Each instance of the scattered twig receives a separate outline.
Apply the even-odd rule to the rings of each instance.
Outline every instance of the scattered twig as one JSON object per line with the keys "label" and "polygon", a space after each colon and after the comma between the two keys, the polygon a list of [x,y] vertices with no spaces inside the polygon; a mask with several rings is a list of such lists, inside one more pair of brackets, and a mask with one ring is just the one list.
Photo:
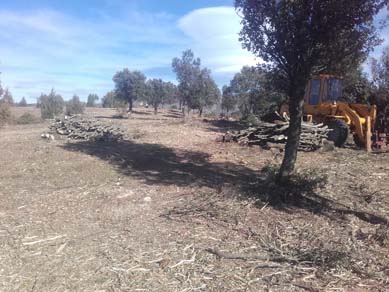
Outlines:
{"label": "scattered twig", "polygon": [[174,268],[184,264],[190,264],[194,262],[195,260],[196,254],[194,254],[191,259],[187,260],[182,260],[180,261],[176,264],[172,266],[170,266],[170,268]]}
{"label": "scattered twig", "polygon": [[222,252],[216,249],[208,248],[206,251],[219,257],[219,258],[232,259],[236,259],[248,261],[253,261],[257,260],[266,261],[281,262],[296,263],[299,261],[295,258],[294,258],[283,256],[267,256],[251,255],[237,254]]}

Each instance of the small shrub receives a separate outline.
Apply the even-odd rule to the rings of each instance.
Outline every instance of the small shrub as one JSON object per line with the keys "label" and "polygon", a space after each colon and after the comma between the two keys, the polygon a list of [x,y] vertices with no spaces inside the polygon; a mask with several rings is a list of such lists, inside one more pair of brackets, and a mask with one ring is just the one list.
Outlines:
{"label": "small shrub", "polygon": [[40,119],[32,114],[27,112],[23,114],[23,115],[16,119],[16,123],[22,125],[29,124],[33,124],[41,122],[41,119]]}
{"label": "small shrub", "polygon": [[70,101],[66,102],[66,112],[65,110],[66,115],[72,115],[81,114],[83,113],[85,108],[85,104],[84,103],[80,101],[79,97],[76,95],[74,95],[72,99]]}
{"label": "small shrub", "polygon": [[129,117],[128,108],[128,104],[126,102],[118,101],[116,103],[116,113],[115,117],[118,118],[122,118],[124,119]]}
{"label": "small shrub", "polygon": [[96,105],[96,101],[100,100],[99,99],[98,95],[96,94],[89,94],[87,98],[87,102],[86,107],[95,107]]}
{"label": "small shrub", "polygon": [[214,119],[218,118],[217,114],[214,112],[211,112],[207,113],[203,114],[203,115],[205,118]]}
{"label": "small shrub", "polygon": [[61,95],[58,94],[57,95],[53,89],[50,94],[46,95],[47,94],[42,94],[39,98],[37,103],[41,109],[41,115],[42,119],[52,119],[59,115],[63,114],[64,101]]}
{"label": "small shrub", "polygon": [[259,125],[260,121],[259,118],[252,114],[250,114],[241,121],[251,126],[254,126]]}
{"label": "small shrub", "polygon": [[10,106],[9,104],[4,102],[0,102],[0,127],[1,127],[12,122],[12,116]]}

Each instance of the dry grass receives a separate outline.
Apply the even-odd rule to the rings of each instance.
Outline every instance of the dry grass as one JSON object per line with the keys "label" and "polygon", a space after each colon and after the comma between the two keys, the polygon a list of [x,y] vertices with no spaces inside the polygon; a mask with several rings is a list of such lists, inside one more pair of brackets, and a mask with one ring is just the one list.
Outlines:
{"label": "dry grass", "polygon": [[360,151],[342,149],[332,153],[305,153],[300,155],[298,164],[299,172],[288,187],[277,187],[272,178],[273,169],[265,166],[277,164],[281,157],[279,153],[215,142],[216,135],[230,125],[184,119],[176,112],[164,111],[156,116],[150,111],[138,109],[129,119],[111,119],[116,110],[88,108],[87,114],[109,119],[127,129],[131,140],[115,144],[97,144],[62,140],[44,141],[38,136],[47,129],[47,124],[9,127],[1,130],[0,151],[0,291],[341,291],[347,288],[357,288],[373,291],[384,291],[389,284],[388,231],[389,154],[368,155]]}

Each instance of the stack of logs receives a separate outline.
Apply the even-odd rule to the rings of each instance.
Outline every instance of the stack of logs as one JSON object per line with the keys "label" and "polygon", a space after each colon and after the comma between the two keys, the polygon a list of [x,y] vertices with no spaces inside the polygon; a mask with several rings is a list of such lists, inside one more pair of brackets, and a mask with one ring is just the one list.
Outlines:
{"label": "stack of logs", "polygon": [[[289,126],[289,122],[266,123],[262,122],[257,126],[253,127],[226,135],[225,138],[227,138],[227,135],[231,135],[232,140],[239,143],[241,145],[258,145],[267,148],[277,147],[278,148],[283,148],[287,140],[287,133]],[[330,130],[328,127],[321,124],[316,125],[307,123],[302,123],[302,130],[300,138],[299,151],[314,151],[318,149],[322,146],[323,140],[327,138],[327,135]]]}
{"label": "stack of logs", "polygon": [[64,119],[58,119],[51,125],[50,129],[55,133],[60,135],[65,136],[71,139],[81,140],[96,141],[116,141],[123,140],[124,132],[119,128],[113,125],[98,119],[82,117],[80,116],[73,116],[69,117],[65,117]]}

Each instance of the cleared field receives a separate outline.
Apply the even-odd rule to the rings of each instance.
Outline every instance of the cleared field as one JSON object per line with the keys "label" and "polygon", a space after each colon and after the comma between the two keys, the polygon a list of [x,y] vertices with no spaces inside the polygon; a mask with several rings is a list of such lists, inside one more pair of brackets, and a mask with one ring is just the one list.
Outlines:
{"label": "cleared field", "polygon": [[14,106],[11,108],[11,112],[14,117],[17,118],[21,116],[25,113],[29,113],[35,116],[40,118],[41,114],[40,113],[40,109],[35,106],[19,107]]}
{"label": "cleared field", "polygon": [[[166,111],[154,116],[151,110],[137,109],[129,120],[112,119],[115,110],[91,108],[86,113],[117,124],[126,130],[131,139],[115,143],[97,143],[59,139],[47,141],[40,138],[41,133],[47,131],[48,123],[24,126],[11,126],[0,130],[0,291],[341,291],[346,288],[362,288],[371,291],[384,291],[389,284],[389,233],[388,229],[389,207],[389,154],[369,154],[351,149],[338,149],[334,152],[300,153],[297,174],[290,186],[280,187],[273,183],[273,167],[282,157],[281,153],[215,142],[218,134],[238,126],[232,122],[183,118],[178,111]],[[284,202],[274,198],[284,197]]]}

